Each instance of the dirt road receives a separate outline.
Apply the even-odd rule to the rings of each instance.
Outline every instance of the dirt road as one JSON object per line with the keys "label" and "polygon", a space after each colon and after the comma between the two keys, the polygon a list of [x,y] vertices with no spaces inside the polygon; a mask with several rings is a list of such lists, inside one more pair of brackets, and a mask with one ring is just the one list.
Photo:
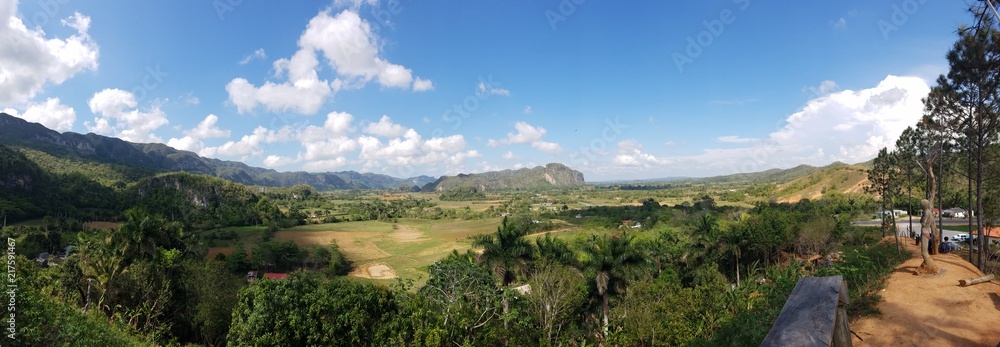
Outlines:
{"label": "dirt road", "polygon": [[983,276],[973,265],[953,254],[941,254],[933,256],[937,264],[944,272],[936,276],[915,276],[914,271],[921,263],[918,248],[907,239],[906,248],[913,256],[897,268],[888,281],[887,286],[882,293],[884,300],[878,307],[883,312],[880,316],[863,318],[851,323],[851,330],[858,335],[853,338],[853,346],[997,346],[1000,341],[1000,283],[995,281],[967,287],[959,287],[959,279]]}

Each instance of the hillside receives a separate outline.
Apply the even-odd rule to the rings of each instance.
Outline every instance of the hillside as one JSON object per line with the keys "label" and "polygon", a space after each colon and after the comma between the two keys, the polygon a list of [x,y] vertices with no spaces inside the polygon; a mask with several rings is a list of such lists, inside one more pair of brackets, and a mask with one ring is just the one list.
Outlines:
{"label": "hillside", "polygon": [[[43,157],[42,153],[49,155],[49,160],[39,161],[40,165],[52,164],[51,170],[58,171],[56,166],[69,167],[78,167],[82,164],[90,164],[107,168],[129,168],[129,179],[136,179],[134,175],[147,176],[152,173],[181,171],[210,175],[246,185],[275,186],[285,187],[300,184],[307,184],[319,190],[352,189],[395,189],[401,186],[418,187],[434,181],[434,177],[424,176],[398,178],[380,174],[358,173],[353,171],[316,173],[300,172],[281,172],[271,169],[252,167],[242,163],[201,157],[192,152],[177,150],[163,144],[154,143],[148,144],[131,143],[115,138],[92,134],[83,135],[71,132],[59,133],[36,123],[32,123],[0,112],[0,144],[18,148],[24,148],[41,152],[32,154],[36,158]],[[107,177],[99,177],[100,182],[113,181]]]}
{"label": "hillside", "polygon": [[759,172],[747,173],[741,173],[729,175],[711,177],[700,179],[695,179],[694,182],[701,183],[729,183],[742,182],[765,183],[785,183],[791,181],[819,172],[831,169],[850,166],[841,162],[835,162],[831,164],[823,167],[819,167],[807,165],[801,165],[788,169],[772,169]]}
{"label": "hillside", "polygon": [[860,166],[834,163],[835,164],[786,182],[777,184],[775,193],[780,202],[797,202],[803,199],[816,199],[830,192],[845,194],[864,193],[864,187],[869,184],[866,169]]}
{"label": "hillside", "polygon": [[474,188],[480,191],[511,190],[562,187],[572,187],[584,184],[583,174],[562,164],[555,163],[533,168],[524,168],[516,170],[506,170],[473,174],[460,174],[456,176],[443,176],[435,182],[425,185],[420,191],[433,192],[442,192],[457,188]]}

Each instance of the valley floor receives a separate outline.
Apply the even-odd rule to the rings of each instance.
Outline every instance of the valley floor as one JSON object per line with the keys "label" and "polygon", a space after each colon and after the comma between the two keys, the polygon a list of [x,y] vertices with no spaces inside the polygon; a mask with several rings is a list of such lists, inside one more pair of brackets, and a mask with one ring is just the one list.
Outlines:
{"label": "valley floor", "polygon": [[982,276],[981,272],[968,262],[955,254],[941,254],[933,256],[939,267],[945,269],[943,273],[933,277],[915,276],[914,271],[922,262],[918,249],[910,239],[905,239],[906,250],[913,254],[911,258],[899,266],[890,277],[882,294],[883,300],[878,306],[882,315],[865,317],[851,323],[850,329],[857,335],[853,337],[853,346],[996,346],[1000,340],[1000,281],[996,281],[965,287],[959,287],[959,279]]}

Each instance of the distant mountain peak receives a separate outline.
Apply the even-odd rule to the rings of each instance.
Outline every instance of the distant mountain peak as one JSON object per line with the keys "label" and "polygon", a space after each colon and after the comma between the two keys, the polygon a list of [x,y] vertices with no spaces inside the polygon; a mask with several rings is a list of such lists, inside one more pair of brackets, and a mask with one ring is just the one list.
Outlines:
{"label": "distant mountain peak", "polygon": [[458,188],[474,188],[480,191],[511,190],[578,186],[585,183],[583,174],[560,163],[551,163],[544,166],[539,166],[532,168],[523,168],[515,170],[511,169],[473,174],[459,174],[455,176],[443,176],[436,181],[426,185],[420,190],[425,191],[436,191],[440,192]]}

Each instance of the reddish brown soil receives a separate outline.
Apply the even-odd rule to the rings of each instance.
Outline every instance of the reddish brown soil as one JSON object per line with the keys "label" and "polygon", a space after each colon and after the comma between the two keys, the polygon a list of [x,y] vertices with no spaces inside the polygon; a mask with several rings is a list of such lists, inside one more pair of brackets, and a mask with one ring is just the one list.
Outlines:
{"label": "reddish brown soil", "polygon": [[935,276],[914,276],[916,268],[922,263],[917,247],[907,240],[906,250],[913,256],[897,268],[888,280],[886,287],[881,294],[885,300],[878,305],[882,315],[861,318],[851,323],[851,330],[858,335],[853,338],[853,346],[996,346],[1000,340],[1000,283],[996,281],[965,287],[959,286],[959,279],[978,277],[984,275],[971,264],[955,254],[941,254],[932,256],[943,272]]}

